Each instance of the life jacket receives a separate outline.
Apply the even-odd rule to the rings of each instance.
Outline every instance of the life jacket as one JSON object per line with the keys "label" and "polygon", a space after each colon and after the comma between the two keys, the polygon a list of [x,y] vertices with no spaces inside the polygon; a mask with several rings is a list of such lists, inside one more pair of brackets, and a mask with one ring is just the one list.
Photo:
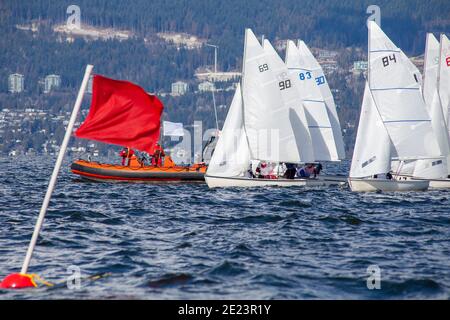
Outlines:
{"label": "life jacket", "polygon": [[163,166],[166,167],[174,167],[176,165],[170,156],[169,155],[165,157]]}
{"label": "life jacket", "polygon": [[132,159],[130,158],[134,155],[134,151],[131,149],[124,149],[118,154],[122,157]]}
{"label": "life jacket", "polygon": [[152,165],[155,166],[162,166],[163,164],[162,158],[166,156],[165,155],[163,148],[161,146],[157,145],[152,156]]}
{"label": "life jacket", "polygon": [[298,169],[297,172],[297,176],[300,177],[308,177],[311,175],[304,169],[306,168],[301,167],[303,168]]}

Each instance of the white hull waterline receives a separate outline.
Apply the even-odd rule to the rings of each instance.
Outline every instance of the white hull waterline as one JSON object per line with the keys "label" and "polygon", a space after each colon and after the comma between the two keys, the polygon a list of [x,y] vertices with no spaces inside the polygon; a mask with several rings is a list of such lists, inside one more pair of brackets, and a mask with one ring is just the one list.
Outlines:
{"label": "white hull waterline", "polygon": [[396,192],[419,191],[426,191],[429,186],[429,180],[403,180],[381,179],[359,178],[349,178],[348,180],[351,190],[355,192],[374,192],[378,191],[389,192]]}
{"label": "white hull waterline", "polygon": [[450,179],[448,178],[434,179],[430,179],[414,177],[404,175],[400,175],[398,179],[404,179],[408,181],[428,181],[429,183],[429,189],[450,189]]}
{"label": "white hull waterline", "polygon": [[249,178],[245,177],[225,177],[205,175],[206,182],[209,188],[239,187],[257,187],[274,186],[285,187],[298,186],[309,187],[341,185],[345,184],[346,180],[339,176],[332,176],[328,179],[327,177],[307,178],[285,179],[286,178],[272,179]]}
{"label": "white hull waterline", "polygon": [[450,189],[450,179],[430,179],[429,182],[429,189]]}

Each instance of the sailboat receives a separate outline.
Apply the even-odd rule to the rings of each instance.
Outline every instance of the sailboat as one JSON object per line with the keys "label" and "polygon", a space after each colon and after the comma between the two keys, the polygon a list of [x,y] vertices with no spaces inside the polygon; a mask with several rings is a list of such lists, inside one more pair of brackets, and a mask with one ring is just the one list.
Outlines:
{"label": "sailboat", "polygon": [[[299,41],[297,47],[292,40],[287,42],[285,61],[290,73],[295,81],[307,118],[308,128],[312,139],[315,162],[322,162],[326,161],[333,162],[339,161],[345,158],[345,152],[342,133],[333,97],[327,81],[321,67],[309,49],[303,41]],[[340,177],[344,182],[347,178]]]}
{"label": "sailboat", "polygon": [[437,139],[443,158],[420,160],[412,162],[412,172],[405,171],[403,168],[399,171],[399,176],[409,178],[430,180],[430,188],[434,189],[439,188],[450,188],[450,179],[448,179],[449,170],[448,165],[447,158],[450,153],[448,130],[446,123],[444,109],[442,105],[439,90],[439,82],[441,65],[440,63],[441,47],[439,42],[432,33],[427,33],[424,67],[423,96],[429,115],[430,113],[432,127]]}
{"label": "sailboat", "polygon": [[415,160],[441,158],[441,151],[432,127],[431,120],[422,97],[420,82],[410,66],[410,62],[402,51],[392,42],[375,22],[371,21],[368,24],[369,35],[368,56],[368,72],[354,152],[350,171],[349,184],[352,191],[360,192],[375,191],[414,191],[426,190],[430,184],[428,180],[399,179],[395,176],[390,179],[391,161],[395,160],[401,162]]}
{"label": "sailboat", "polygon": [[286,65],[267,41],[263,47],[250,29],[246,29],[245,36],[242,79],[236,90],[216,147],[205,176],[206,181],[209,187],[229,187],[280,186],[321,186],[340,183],[320,178],[304,178],[288,179],[280,177],[270,179],[253,177],[251,165],[254,161],[261,161],[278,164],[283,163],[309,163],[315,160],[312,140],[308,127],[307,117],[302,102],[299,98],[295,80],[289,72]]}
{"label": "sailboat", "polygon": [[[439,77],[438,84],[439,96],[441,100],[441,105],[443,109],[445,121],[447,128],[449,136],[450,138],[450,40],[445,34],[441,34],[440,39],[440,52],[439,73]],[[450,164],[450,155],[447,159]],[[450,174],[450,166],[449,168],[449,176]]]}

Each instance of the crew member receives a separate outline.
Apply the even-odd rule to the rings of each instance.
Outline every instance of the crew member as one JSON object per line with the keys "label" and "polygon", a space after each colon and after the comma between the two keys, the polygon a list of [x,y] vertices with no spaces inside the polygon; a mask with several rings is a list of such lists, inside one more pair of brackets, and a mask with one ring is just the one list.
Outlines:
{"label": "crew member", "polygon": [[305,166],[298,169],[297,170],[297,176],[300,178],[309,178],[313,175],[315,179],[316,175],[314,165],[309,163],[310,164],[306,164]]}
{"label": "crew member", "polygon": [[[122,166],[129,165],[131,157],[134,155],[134,151],[130,148],[126,147],[125,146],[119,154],[122,158]],[[128,157],[128,162],[126,165],[126,160]]]}
{"label": "crew member", "polygon": [[155,149],[153,154],[152,157],[152,165],[155,166],[161,167],[163,162],[163,157],[164,159],[165,155],[163,148],[162,148],[159,143],[156,143]]}

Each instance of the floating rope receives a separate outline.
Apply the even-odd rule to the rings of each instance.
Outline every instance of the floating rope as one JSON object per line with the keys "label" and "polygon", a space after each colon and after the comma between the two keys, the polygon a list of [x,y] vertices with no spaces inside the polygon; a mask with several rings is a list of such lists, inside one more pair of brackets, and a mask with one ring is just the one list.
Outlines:
{"label": "floating rope", "polygon": [[47,281],[41,277],[37,274],[28,274],[31,278],[33,282],[42,284],[48,287],[52,287],[55,285]]}

